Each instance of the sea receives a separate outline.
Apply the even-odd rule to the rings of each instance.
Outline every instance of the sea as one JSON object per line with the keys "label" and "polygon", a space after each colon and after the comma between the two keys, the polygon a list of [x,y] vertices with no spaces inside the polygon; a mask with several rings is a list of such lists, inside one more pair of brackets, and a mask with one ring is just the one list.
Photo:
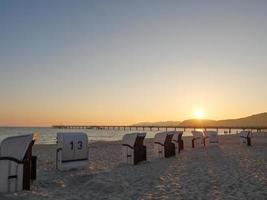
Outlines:
{"label": "sea", "polygon": [[[146,132],[146,138],[153,138],[157,132],[167,131],[166,130],[165,128],[152,130],[152,132],[149,128],[144,130],[143,129],[135,130],[121,130],[115,129],[117,130],[105,129],[98,130],[96,129],[60,129],[49,127],[0,127],[0,140],[1,142],[4,138],[12,136],[16,136],[26,134],[37,133],[39,134],[39,138],[36,143],[39,144],[56,144],[56,136],[58,132],[82,132],[87,134],[88,136],[89,141],[117,141],[121,140],[124,135],[128,133],[141,132]],[[186,132],[184,132],[183,136],[191,136],[191,130],[187,129]],[[226,134],[225,130],[221,130],[220,129],[219,134]],[[174,130],[173,128],[169,128],[168,131]]]}

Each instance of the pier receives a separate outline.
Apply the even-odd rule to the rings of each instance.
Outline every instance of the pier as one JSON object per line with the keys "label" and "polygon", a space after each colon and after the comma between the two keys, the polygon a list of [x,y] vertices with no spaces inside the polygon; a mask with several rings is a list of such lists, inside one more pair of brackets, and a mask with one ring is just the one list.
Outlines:
{"label": "pier", "polygon": [[248,130],[258,132],[267,131],[267,126],[262,127],[256,126],[134,126],[128,125],[130,126],[120,125],[71,125],[53,125],[52,128],[61,129],[85,129],[106,130],[130,130],[128,131],[136,130],[136,131],[140,130],[144,131],[147,130],[152,131],[167,130],[165,131],[172,130],[177,130],[185,131],[189,129],[192,130],[200,129],[209,130],[215,130],[219,131],[220,129],[223,130],[228,130],[228,133],[230,133],[234,130]]}

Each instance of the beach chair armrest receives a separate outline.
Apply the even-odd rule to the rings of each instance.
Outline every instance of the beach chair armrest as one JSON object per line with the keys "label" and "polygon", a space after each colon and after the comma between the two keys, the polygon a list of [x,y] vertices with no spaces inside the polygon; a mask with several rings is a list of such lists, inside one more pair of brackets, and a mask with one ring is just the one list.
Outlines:
{"label": "beach chair armrest", "polygon": [[153,142],[156,144],[160,144],[159,145],[163,146],[165,145],[159,142]]}
{"label": "beach chair armrest", "polygon": [[132,149],[134,148],[128,144],[123,144],[121,145],[126,146]]}
{"label": "beach chair armrest", "polygon": [[0,157],[0,160],[12,161],[19,164],[23,164],[24,162],[25,161],[21,161],[13,157]]}

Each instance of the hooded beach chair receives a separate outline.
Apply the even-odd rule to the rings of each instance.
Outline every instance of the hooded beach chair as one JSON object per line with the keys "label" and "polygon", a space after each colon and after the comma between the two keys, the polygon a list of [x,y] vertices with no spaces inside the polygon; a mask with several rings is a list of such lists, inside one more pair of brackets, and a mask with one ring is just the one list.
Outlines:
{"label": "hooded beach chair", "polygon": [[209,144],[217,144],[219,143],[218,132],[216,131],[204,131],[204,135],[203,140],[204,146],[208,145]]}
{"label": "hooded beach chair", "polygon": [[192,135],[193,135],[192,144],[192,148],[199,147],[203,145],[204,145],[204,138],[203,131],[191,131]]}
{"label": "hooded beach chair", "polygon": [[79,169],[87,166],[89,162],[88,153],[89,155],[88,146],[88,138],[86,134],[84,133],[79,133],[74,132],[70,133],[57,133],[57,140],[56,161],[56,168],[60,170]]}
{"label": "hooded beach chair", "polygon": [[143,143],[144,139],[145,139],[146,133],[131,133],[123,136],[122,143],[122,150],[123,160],[127,163],[135,165],[139,162],[147,160],[146,159],[146,147]]}
{"label": "hooded beach chair", "polygon": [[246,144],[247,146],[251,146],[251,131],[241,131],[240,134],[240,144]]}
{"label": "hooded beach chair", "polygon": [[175,149],[177,149],[177,152],[180,153],[180,151],[184,149],[184,144],[182,139],[183,131],[173,131],[173,137],[172,141],[173,141],[175,145]]}
{"label": "hooded beach chair", "polygon": [[32,155],[32,147],[34,143],[38,136],[37,134],[31,134],[27,135],[23,135],[19,136],[9,137],[5,139],[1,142],[0,151],[0,192],[15,192],[23,190],[30,190],[30,184],[32,179],[33,181],[36,177],[36,155],[34,158]]}
{"label": "hooded beach chair", "polygon": [[156,152],[157,153],[159,157],[164,157],[169,158],[167,157],[175,156],[175,145],[172,141],[174,133],[172,132],[160,132],[162,133],[157,133],[154,138],[154,145]]}

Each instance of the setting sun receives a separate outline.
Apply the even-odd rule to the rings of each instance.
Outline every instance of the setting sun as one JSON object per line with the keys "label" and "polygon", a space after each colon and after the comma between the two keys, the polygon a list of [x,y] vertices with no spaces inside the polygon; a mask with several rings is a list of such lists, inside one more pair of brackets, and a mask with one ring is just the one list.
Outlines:
{"label": "setting sun", "polygon": [[203,119],[205,115],[204,111],[201,109],[199,109],[194,112],[194,117],[196,117],[198,119]]}

